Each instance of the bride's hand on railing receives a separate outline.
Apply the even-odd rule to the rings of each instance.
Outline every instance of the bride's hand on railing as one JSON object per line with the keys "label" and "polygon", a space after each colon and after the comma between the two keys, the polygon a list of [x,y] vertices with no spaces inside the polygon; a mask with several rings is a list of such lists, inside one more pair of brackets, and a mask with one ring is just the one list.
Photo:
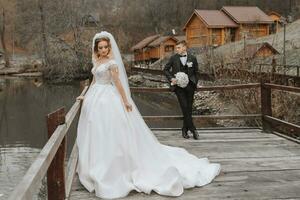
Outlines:
{"label": "bride's hand on railing", "polygon": [[132,110],[132,105],[130,103],[126,102],[124,103],[125,105],[125,109],[126,107],[127,112],[131,112]]}
{"label": "bride's hand on railing", "polygon": [[75,99],[77,100],[81,100],[80,101],[84,100],[84,96],[79,96]]}

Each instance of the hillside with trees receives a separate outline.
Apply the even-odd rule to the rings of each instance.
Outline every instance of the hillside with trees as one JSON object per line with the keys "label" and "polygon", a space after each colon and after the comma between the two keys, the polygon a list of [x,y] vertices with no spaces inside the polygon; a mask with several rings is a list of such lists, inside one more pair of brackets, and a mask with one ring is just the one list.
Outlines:
{"label": "hillside with trees", "polygon": [[299,7],[296,6],[296,0],[281,1],[283,0],[189,0],[185,1],[179,0],[166,0],[162,1],[152,0],[116,0],[108,2],[104,0],[74,0],[70,1],[64,0],[60,1],[56,0],[51,1],[39,0],[14,0],[10,1],[6,0],[1,0],[1,12],[6,12],[6,22],[8,39],[12,40],[12,35],[16,46],[27,47],[28,43],[36,37],[40,37],[40,33],[42,28],[41,7],[45,21],[45,30],[47,34],[55,36],[80,26],[84,16],[90,14],[99,19],[98,30],[108,30],[114,33],[119,42],[122,49],[126,52],[131,45],[148,35],[155,33],[168,34],[174,28],[180,32],[184,24],[191,14],[194,9],[219,9],[223,6],[227,5],[246,6],[257,6],[266,12],[275,11],[284,16],[291,15],[295,18],[299,17]]}
{"label": "hillside with trees", "polygon": [[82,73],[83,68],[88,66],[90,61],[91,41],[94,34],[102,30],[106,30],[112,33],[115,37],[123,53],[130,53],[130,48],[140,40],[150,35],[157,34],[167,35],[171,34],[171,30],[175,29],[178,34],[183,34],[182,28],[192,13],[194,9],[219,9],[223,6],[227,5],[242,6],[257,6],[267,13],[274,10],[284,16],[292,16],[295,21],[299,16],[300,5],[299,0],[290,0],[286,1],[278,0],[183,0],[166,0],[162,1],[154,0],[116,0],[112,1],[98,0],[54,0],[50,1],[42,0],[0,0],[0,39],[0,49],[5,52],[6,57],[17,56],[21,54],[32,55],[43,60],[43,66],[51,66],[51,68],[44,68],[45,72],[51,77],[60,76],[63,65],[64,67],[63,72],[65,77],[73,77],[75,74]]}

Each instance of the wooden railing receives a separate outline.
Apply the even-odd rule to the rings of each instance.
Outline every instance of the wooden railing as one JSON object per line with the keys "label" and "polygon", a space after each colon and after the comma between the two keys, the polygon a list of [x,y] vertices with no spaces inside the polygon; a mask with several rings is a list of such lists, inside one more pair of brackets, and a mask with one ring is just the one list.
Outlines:
{"label": "wooden railing", "polygon": [[[155,75],[164,75],[164,73],[162,69],[157,69],[145,68],[135,67],[131,67],[130,70],[131,74],[133,72],[138,72],[149,73]],[[201,74],[199,71],[198,75],[201,80],[214,80],[214,76],[213,74],[205,73],[201,72]],[[166,78],[165,80],[167,80]]]}
{"label": "wooden railing", "polygon": [[267,132],[273,132],[273,130],[276,130],[276,127],[279,126],[286,128],[289,130],[290,134],[296,135],[300,138],[300,126],[295,124],[290,123],[272,116],[272,90],[279,90],[289,92],[300,93],[300,89],[299,87],[295,87],[279,85],[275,84],[267,83],[263,83],[261,87],[261,97],[262,115],[263,129]]}
{"label": "wooden railing", "polygon": [[[221,67],[218,67],[217,71],[208,73],[201,72],[197,73],[201,80],[215,80],[215,79],[218,75],[216,74],[224,72],[225,73],[233,75],[239,76],[234,78],[238,78],[244,74],[248,75],[251,74],[257,78],[259,80],[272,77],[273,79],[279,81],[281,85],[282,84],[288,85],[289,83],[287,82],[292,81],[294,86],[298,86],[300,83],[300,65],[282,65],[276,64],[278,65],[266,64],[255,64],[253,65],[259,69],[254,70],[244,69],[240,67],[241,63],[227,63],[225,64],[220,64]],[[131,67],[131,72],[139,72],[148,73],[156,75],[164,75],[164,73],[162,69],[141,68],[137,67]],[[296,69],[296,70],[295,74],[286,74],[287,69]],[[279,72],[278,68],[282,68],[283,72]],[[229,67],[232,66],[234,67]]]}
{"label": "wooden railing", "polygon": [[[283,74],[281,75],[286,75],[286,72],[287,70],[296,69],[296,73],[290,76],[293,77],[300,77],[300,65],[284,65],[280,64],[262,63],[255,63],[251,65],[253,69],[254,68],[258,68],[257,72],[260,73],[265,72]],[[228,66],[239,67],[237,68],[242,69],[238,66],[240,66],[243,64],[239,62],[233,62],[231,63],[221,63],[217,65],[222,66],[225,68]],[[280,73],[281,70],[277,70],[282,67],[283,73]]]}
{"label": "wooden railing", "polygon": [[[211,115],[193,116],[194,121],[201,121],[207,119],[245,119],[250,118],[255,119],[260,118],[262,122],[262,129],[266,132],[271,132],[276,129],[278,125],[288,128],[294,134],[300,136],[300,126],[295,124],[290,123],[276,118],[272,116],[271,95],[271,89],[281,90],[283,91],[300,93],[300,88],[298,87],[286,86],[262,82],[260,83],[240,84],[236,85],[214,86],[205,86],[197,88],[197,91],[219,91],[241,89],[246,89],[255,88],[260,89],[261,95],[261,113],[254,114],[236,115]],[[170,92],[169,88],[143,88],[140,87],[136,88],[131,88],[131,92]],[[144,119],[154,121],[182,119],[182,116],[144,116]],[[291,137],[287,139],[292,139]]]}
{"label": "wooden railing", "polygon": [[[67,174],[65,174],[65,167],[64,169],[66,144],[65,140],[66,134],[75,117],[80,111],[80,102],[77,100],[66,115],[63,108],[51,113],[47,117],[47,122],[49,139],[34,162],[30,167],[21,181],[16,187],[10,196],[8,200],[19,200],[32,199],[34,193],[38,188],[39,184],[45,176],[47,171],[48,199],[51,200],[62,200],[69,197],[70,194],[72,181],[74,176],[78,157],[77,145],[74,144],[67,166]],[[199,91],[219,91],[241,89],[249,89],[253,88],[260,89],[261,93],[261,113],[241,115],[217,115],[193,116],[194,120],[213,119],[235,119],[258,118],[262,120],[263,128],[266,131],[272,131],[272,128],[277,124],[283,125],[291,128],[299,134],[300,126],[283,121],[272,117],[271,102],[271,89],[275,89],[300,93],[300,88],[294,87],[277,85],[268,83],[252,83],[250,84],[229,85],[221,86],[204,86],[196,89]],[[131,92],[170,92],[169,88],[131,88]],[[167,120],[182,119],[182,116],[144,116],[144,120],[152,120],[156,121]],[[87,92],[88,88],[86,85],[81,94],[82,96]]]}
{"label": "wooden railing", "polygon": [[290,75],[296,77],[300,77],[300,65],[289,65],[273,64],[275,65],[269,64],[258,64],[259,68],[259,72],[262,72],[263,70],[263,68],[269,68],[266,70],[271,72],[273,71],[275,73],[279,73],[278,70],[279,66],[281,68],[283,68],[283,74],[286,75],[287,68],[288,69],[296,69],[296,74],[294,75]]}
{"label": "wooden railing", "polygon": [[[300,65],[285,65],[277,64],[261,63],[257,63],[259,64],[255,64],[251,65],[254,67],[258,67],[257,71],[252,70],[251,72],[260,74],[267,73],[273,74],[279,76],[285,76],[288,78],[300,78]],[[131,67],[130,70],[134,71],[138,71],[159,75],[163,74],[163,73],[162,69],[155,69],[151,68],[148,64],[146,67]],[[238,69],[242,71],[247,71],[246,69],[242,69],[241,67],[242,63],[236,62],[232,63],[223,63],[217,64],[222,68],[226,69],[230,69],[231,68],[227,66],[233,66],[237,67],[238,65]],[[287,70],[291,70],[292,69],[296,69],[296,73],[292,75],[288,75],[286,74]],[[205,77],[205,75],[211,76],[214,73],[200,73],[199,72],[200,76]],[[277,69],[282,68],[283,73],[279,72],[282,71]]]}
{"label": "wooden railing", "polygon": [[[47,120],[48,134],[49,138],[47,142],[18,185],[14,189],[12,193],[9,197],[9,200],[31,200],[38,189],[41,182],[44,178],[47,171],[48,199],[51,200],[63,200],[69,194],[71,187],[70,183],[76,168],[70,166],[74,164],[73,156],[76,151],[75,149],[76,145],[74,145],[69,161],[67,169],[74,169],[70,171],[67,171],[67,175],[65,175],[65,167],[66,143],[65,141],[66,135],[75,117],[80,111],[80,107],[81,103],[78,99],[73,105],[67,114],[65,114],[64,108],[59,109],[47,116]],[[88,88],[87,85],[82,91],[81,95],[85,94]]]}
{"label": "wooden railing", "polygon": [[[195,122],[206,120],[229,119],[245,119],[247,118],[258,119],[262,118],[260,113],[257,114],[233,115],[194,115],[193,118]],[[261,83],[251,83],[249,84],[228,85],[222,86],[204,86],[197,88],[197,91],[223,91],[228,90],[243,89],[260,88]],[[154,92],[161,93],[170,92],[170,88],[150,88],[136,87],[131,89],[132,92],[141,92],[139,93],[146,92]],[[170,120],[179,120],[184,118],[181,116],[144,116],[145,121],[146,120],[157,121],[165,120],[163,121]]]}
{"label": "wooden railing", "polygon": [[278,73],[268,72],[251,71],[247,69],[240,69],[234,68],[236,69],[224,68],[218,68],[215,72],[214,76],[217,80],[220,77],[235,79],[240,80],[250,80],[248,79],[255,81],[266,81],[271,80],[275,83],[281,85],[292,85],[298,87],[300,86],[300,78],[299,76],[287,75]]}

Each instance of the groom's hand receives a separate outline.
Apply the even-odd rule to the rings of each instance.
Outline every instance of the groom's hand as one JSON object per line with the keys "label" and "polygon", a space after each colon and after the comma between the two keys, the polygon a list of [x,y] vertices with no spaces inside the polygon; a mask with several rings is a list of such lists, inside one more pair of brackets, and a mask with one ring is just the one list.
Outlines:
{"label": "groom's hand", "polygon": [[177,83],[177,79],[176,78],[172,78],[171,81],[171,85],[176,85]]}

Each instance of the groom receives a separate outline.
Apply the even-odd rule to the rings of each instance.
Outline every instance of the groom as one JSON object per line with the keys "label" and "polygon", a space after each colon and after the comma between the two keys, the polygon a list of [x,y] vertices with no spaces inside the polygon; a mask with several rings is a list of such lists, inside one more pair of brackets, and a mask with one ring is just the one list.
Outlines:
{"label": "groom", "polygon": [[[171,85],[170,87],[171,91],[175,92],[179,102],[183,115],[184,121],[183,119],[182,135],[185,139],[189,139],[188,130],[192,132],[194,139],[198,140],[199,136],[193,123],[192,116],[192,108],[194,96],[194,93],[197,87],[198,77],[198,63],[196,57],[187,52],[187,45],[186,41],[179,41],[176,45],[175,49],[177,53],[171,57],[167,64],[166,64],[164,68],[164,72]],[[189,83],[184,89],[176,85],[175,74],[178,72],[183,72],[187,74],[189,78]]]}

